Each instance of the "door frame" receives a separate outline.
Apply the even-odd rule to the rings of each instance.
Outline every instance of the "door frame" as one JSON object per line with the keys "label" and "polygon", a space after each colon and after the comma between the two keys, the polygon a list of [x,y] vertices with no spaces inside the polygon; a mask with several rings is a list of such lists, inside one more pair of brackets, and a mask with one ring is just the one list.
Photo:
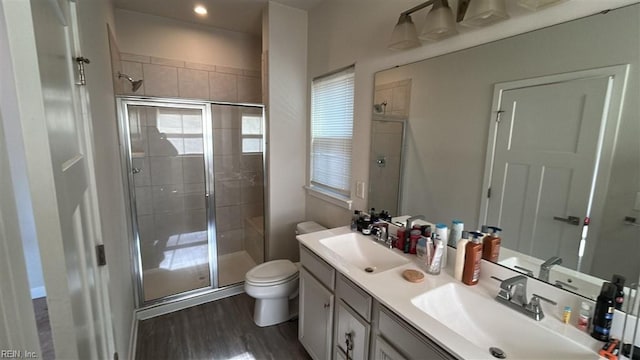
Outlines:
{"label": "door frame", "polygon": [[[120,149],[125,202],[129,206],[125,206],[125,215],[129,231],[127,232],[132,258],[132,275],[134,283],[134,291],[136,303],[136,308],[140,308],[199,296],[218,288],[218,272],[215,218],[215,207],[214,178],[213,145],[211,115],[211,106],[209,102],[178,99],[153,98],[130,96],[116,96],[117,105]],[[131,147],[129,133],[130,120],[127,109],[129,105],[136,106],[147,106],[171,108],[197,109],[202,110],[203,122],[203,142],[204,148],[206,209],[208,245],[210,286],[164,297],[156,300],[144,301],[144,284],[140,243],[138,236],[138,228],[137,221],[133,215],[137,214],[135,192],[133,191],[135,187],[132,169]]]}
{"label": "door frame", "polygon": [[[609,85],[603,111],[598,138],[598,150],[595,161],[587,211],[589,217],[597,219],[602,218],[603,206],[592,207],[593,203],[604,204],[606,197],[615,148],[623,107],[623,102],[627,84],[630,64],[622,64],[598,68],[570,72],[499,83],[495,83],[489,123],[489,129],[482,186],[478,226],[485,224],[488,215],[489,199],[487,195],[491,185],[495,158],[499,118],[502,96],[505,91],[549,84],[567,82],[584,79],[609,77]],[[578,257],[578,271],[588,272],[591,267],[593,256],[591,250],[595,249],[596,242],[585,240],[586,235],[583,229],[583,237],[580,242]],[[590,234],[598,235],[600,222],[596,221],[588,226]]]}

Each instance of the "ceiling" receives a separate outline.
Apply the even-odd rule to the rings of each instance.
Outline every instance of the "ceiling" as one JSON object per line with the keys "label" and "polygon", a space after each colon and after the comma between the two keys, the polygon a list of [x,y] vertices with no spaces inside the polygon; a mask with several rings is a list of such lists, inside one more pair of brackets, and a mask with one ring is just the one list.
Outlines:
{"label": "ceiling", "polygon": [[[257,35],[261,35],[262,12],[269,0],[140,0],[113,0],[115,8],[133,11],[213,27]],[[273,0],[278,3],[308,11],[323,0]],[[197,5],[204,5],[208,10],[208,14],[204,17],[196,15],[192,9]]]}

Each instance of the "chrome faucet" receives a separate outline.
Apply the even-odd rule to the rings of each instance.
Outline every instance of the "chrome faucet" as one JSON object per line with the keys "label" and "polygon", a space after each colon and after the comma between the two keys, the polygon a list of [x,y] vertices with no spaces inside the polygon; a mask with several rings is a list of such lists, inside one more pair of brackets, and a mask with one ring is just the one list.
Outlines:
{"label": "chrome faucet", "polygon": [[423,220],[426,220],[425,216],[423,215],[417,215],[409,217],[406,221],[406,225],[405,227],[407,231],[411,231],[414,221],[419,219]]}
{"label": "chrome faucet", "polygon": [[390,248],[391,248],[391,238],[389,237],[388,230],[388,224],[383,222],[379,222],[370,225],[373,236],[374,234],[374,239],[379,242],[384,242],[384,244]]}
{"label": "chrome faucet", "polygon": [[553,256],[547,260],[543,263],[541,264],[538,279],[547,282],[549,281],[549,272],[552,266],[561,264],[563,260],[559,257],[557,256]]}
{"label": "chrome faucet", "polygon": [[527,302],[526,287],[527,281],[527,277],[523,275],[518,275],[511,278],[504,280],[492,276],[492,278],[500,281],[500,289],[496,299],[499,302],[519,312],[524,314],[537,321],[539,321],[544,318],[544,314],[540,305],[540,300],[546,301],[556,306],[556,302],[536,294],[534,294],[529,302]]}

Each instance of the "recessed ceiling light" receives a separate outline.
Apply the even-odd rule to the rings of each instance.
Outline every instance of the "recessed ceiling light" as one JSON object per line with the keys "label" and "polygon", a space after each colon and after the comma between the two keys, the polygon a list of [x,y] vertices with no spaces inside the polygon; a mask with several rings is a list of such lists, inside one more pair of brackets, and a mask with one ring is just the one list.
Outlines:
{"label": "recessed ceiling light", "polygon": [[199,15],[205,15],[207,14],[207,10],[204,6],[200,5],[198,5],[194,7],[194,12]]}

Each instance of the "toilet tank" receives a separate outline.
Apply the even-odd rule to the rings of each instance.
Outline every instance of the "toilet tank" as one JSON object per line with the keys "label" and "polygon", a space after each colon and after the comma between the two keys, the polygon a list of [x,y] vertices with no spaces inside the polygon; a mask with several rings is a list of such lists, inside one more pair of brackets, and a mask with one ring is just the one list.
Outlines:
{"label": "toilet tank", "polygon": [[297,224],[296,229],[296,234],[298,235],[310,233],[320,231],[328,229],[327,228],[313,221],[308,221]]}

